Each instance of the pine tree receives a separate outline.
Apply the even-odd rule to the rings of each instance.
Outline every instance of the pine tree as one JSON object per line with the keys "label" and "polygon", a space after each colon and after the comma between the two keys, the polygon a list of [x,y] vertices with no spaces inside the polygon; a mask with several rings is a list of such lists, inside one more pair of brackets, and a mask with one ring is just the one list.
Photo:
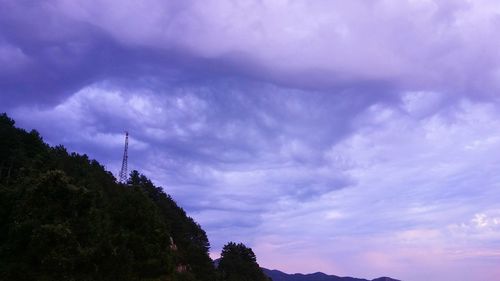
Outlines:
{"label": "pine tree", "polygon": [[268,281],[270,280],[263,272],[259,266],[255,255],[252,249],[247,247],[241,243],[237,244],[233,242],[230,242],[223,247],[218,267],[218,270],[221,281]]}

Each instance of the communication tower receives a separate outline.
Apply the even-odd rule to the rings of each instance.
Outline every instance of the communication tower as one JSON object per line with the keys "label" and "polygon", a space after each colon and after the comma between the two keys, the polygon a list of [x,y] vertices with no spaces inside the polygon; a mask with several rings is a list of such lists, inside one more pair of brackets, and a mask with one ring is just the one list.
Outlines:
{"label": "communication tower", "polygon": [[119,175],[119,182],[122,183],[126,183],[128,175],[128,170],[127,172],[128,166],[127,168],[128,162],[128,137],[129,135],[127,130],[125,133],[125,144],[124,148],[122,164],[121,169]]}

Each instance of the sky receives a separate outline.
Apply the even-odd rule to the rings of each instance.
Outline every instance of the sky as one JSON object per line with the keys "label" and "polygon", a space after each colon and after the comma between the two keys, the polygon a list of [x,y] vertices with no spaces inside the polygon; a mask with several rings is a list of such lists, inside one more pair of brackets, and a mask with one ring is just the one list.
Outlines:
{"label": "sky", "polygon": [[64,144],[69,150],[95,157],[117,176],[121,163],[125,129],[130,133],[129,168],[139,170],[165,189],[206,231],[211,243],[211,256],[216,258],[227,241],[242,242],[254,249],[260,266],[292,273],[323,272],[336,275],[369,278],[388,276],[409,281],[461,280],[465,281],[500,280],[500,61],[500,2],[493,0],[207,0],[203,1],[183,0],[87,0],[0,0],[0,112],[7,112],[21,128],[38,130],[50,145]]}

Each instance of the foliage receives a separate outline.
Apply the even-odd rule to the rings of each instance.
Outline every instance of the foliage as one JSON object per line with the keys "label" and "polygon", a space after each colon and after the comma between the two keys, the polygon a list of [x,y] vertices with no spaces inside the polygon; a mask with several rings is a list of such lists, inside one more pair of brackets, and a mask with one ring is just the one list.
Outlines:
{"label": "foliage", "polygon": [[[160,214],[166,224],[167,228],[172,235],[172,238],[176,245],[177,249],[175,252],[176,264],[181,265],[189,265],[190,274],[194,280],[204,280],[211,281],[215,279],[215,273],[212,262],[208,255],[210,245],[205,232],[192,218],[187,216],[184,210],[178,206],[170,196],[163,192],[161,188],[154,186],[152,182],[143,175],[136,171],[132,171],[128,183],[132,187],[142,190],[154,203],[158,208]],[[188,280],[192,280],[185,276]]]}
{"label": "foliage", "polygon": [[225,245],[222,251],[218,267],[219,276],[221,281],[268,281],[270,280],[262,271],[257,262],[256,257],[252,249],[247,247],[241,243],[237,244],[233,242],[230,242]]}
{"label": "foliage", "polygon": [[[174,281],[187,280],[214,281],[215,271],[208,255],[209,243],[206,235],[199,225],[180,208],[171,197],[145,177],[134,170],[127,185],[118,184],[112,174],[106,171],[102,165],[86,156],[67,152],[63,146],[49,147],[36,131],[27,132],[14,127],[14,121],[4,114],[0,116],[0,280],[165,280]],[[187,272],[175,272],[179,264],[186,265]],[[175,241],[176,249],[171,246],[171,237]]]}

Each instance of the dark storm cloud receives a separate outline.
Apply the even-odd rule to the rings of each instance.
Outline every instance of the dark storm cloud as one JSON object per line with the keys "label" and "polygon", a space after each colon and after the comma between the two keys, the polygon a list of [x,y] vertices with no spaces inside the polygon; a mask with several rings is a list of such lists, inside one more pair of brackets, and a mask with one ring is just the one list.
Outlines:
{"label": "dark storm cloud", "polygon": [[[387,94],[394,91],[395,85],[383,80],[369,79],[353,81],[344,79],[334,72],[321,70],[279,71],[274,70],[247,51],[229,51],[217,56],[206,56],[192,48],[187,48],[182,44],[182,40],[160,41],[156,44],[140,44],[125,42],[113,31],[91,19],[83,20],[58,10],[62,2],[56,1],[26,2],[22,1],[3,1],[0,22],[0,45],[4,51],[5,56],[9,55],[10,59],[5,61],[7,67],[0,73],[1,77],[2,103],[3,107],[24,103],[41,104],[55,104],[87,85],[104,80],[114,79],[127,86],[150,85],[151,80],[161,81],[157,86],[167,80],[179,83],[202,83],[223,77],[229,77],[235,79],[256,79],[288,87],[342,93],[348,91],[361,92],[370,99],[380,98],[379,93]],[[175,9],[190,5],[172,5],[168,13],[162,16],[176,19]],[[133,30],[132,23],[124,22],[125,28],[128,23]],[[18,57],[13,56],[11,52],[18,52]],[[145,35],[150,31],[144,30]]]}
{"label": "dark storm cloud", "polygon": [[[122,4],[100,0],[81,2],[54,0],[50,1],[1,1],[0,30],[1,61],[7,65],[1,73],[2,105],[21,103],[56,103],[87,85],[111,78],[127,80],[129,85],[148,83],[148,78],[189,83],[229,77],[263,81],[286,87],[337,93],[354,90],[353,96],[377,100],[396,99],[387,93],[409,90],[432,90],[454,95],[465,95],[491,98],[491,90],[498,87],[497,63],[499,58],[493,51],[498,42],[493,35],[499,22],[489,15],[480,20],[482,11],[478,5],[461,1],[385,3],[377,0],[370,4],[362,1],[343,1],[336,3],[321,1],[306,5],[300,1],[290,5],[283,3],[248,2],[234,3],[218,1],[205,5],[191,1],[162,1],[126,2]],[[301,14],[311,15],[304,19]]]}

